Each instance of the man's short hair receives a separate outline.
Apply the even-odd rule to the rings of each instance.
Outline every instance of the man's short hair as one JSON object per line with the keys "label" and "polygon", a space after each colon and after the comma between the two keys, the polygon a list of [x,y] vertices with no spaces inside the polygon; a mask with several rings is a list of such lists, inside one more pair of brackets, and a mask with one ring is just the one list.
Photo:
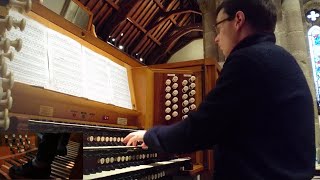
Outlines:
{"label": "man's short hair", "polygon": [[239,11],[241,11],[245,14],[246,20],[251,26],[253,28],[257,31],[260,32],[274,32],[276,24],[277,18],[277,12],[276,7],[272,0],[223,0],[221,4],[218,7],[216,11],[216,16],[222,9],[229,17],[234,18],[236,13]]}

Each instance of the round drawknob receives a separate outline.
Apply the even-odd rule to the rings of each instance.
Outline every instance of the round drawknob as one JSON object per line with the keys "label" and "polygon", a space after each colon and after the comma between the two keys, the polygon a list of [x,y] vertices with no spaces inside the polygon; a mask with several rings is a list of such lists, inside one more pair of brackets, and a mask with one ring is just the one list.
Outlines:
{"label": "round drawknob", "polygon": [[169,93],[168,92],[165,96],[166,99],[170,99],[171,98],[171,94]]}
{"label": "round drawknob", "polygon": [[5,63],[4,62],[1,66],[1,73],[2,77],[6,77],[8,75],[7,72],[7,64]]}
{"label": "round drawknob", "polygon": [[7,6],[16,8],[21,13],[25,12],[27,13],[31,10],[32,6],[32,0],[27,0],[23,1],[19,0],[10,0],[8,5]]}
{"label": "round drawknob", "polygon": [[166,106],[170,106],[171,105],[171,101],[169,100],[168,99],[165,103]]}
{"label": "round drawknob", "polygon": [[174,90],[172,93],[173,96],[177,96],[178,94],[178,90]]}
{"label": "round drawknob", "polygon": [[189,97],[188,96],[187,94],[183,94],[182,97],[183,100],[185,100]]}
{"label": "round drawknob", "polygon": [[175,103],[172,107],[173,110],[177,110],[178,109],[178,105],[176,104]]}
{"label": "round drawknob", "polygon": [[171,108],[167,107],[165,110],[166,113],[170,113],[171,112]]}
{"label": "round drawknob", "polygon": [[19,52],[21,50],[22,46],[22,40],[21,39],[17,39],[13,41],[11,41],[11,46],[15,48],[15,50]]}
{"label": "round drawknob", "polygon": [[182,82],[182,86],[186,86],[188,83],[188,81],[187,80],[183,80]]}
{"label": "round drawknob", "polygon": [[25,31],[24,30],[26,26],[26,20],[24,19],[20,20],[21,21],[17,20],[13,20],[13,25],[15,28],[19,28],[21,31]]}
{"label": "round drawknob", "polygon": [[195,102],[195,98],[190,98],[189,101],[190,104],[193,104]]}
{"label": "round drawknob", "polygon": [[186,93],[189,89],[189,87],[188,86],[184,86],[182,90],[183,93]]}
{"label": "round drawknob", "polygon": [[173,103],[176,103],[178,100],[177,96],[176,98],[175,96],[172,100]]}
{"label": "round drawknob", "polygon": [[12,52],[8,53],[4,53],[0,54],[0,64],[3,64],[5,61],[4,62],[5,58],[6,58],[10,60],[11,61],[12,61],[14,57],[14,53]]}
{"label": "round drawknob", "polygon": [[177,83],[174,83],[172,86],[173,89],[177,89],[178,85]]}
{"label": "round drawknob", "polygon": [[94,137],[92,136],[91,136],[87,138],[88,141],[93,142],[94,141]]}
{"label": "round drawknob", "polygon": [[165,83],[167,86],[171,84],[171,80],[169,79],[167,79]]}
{"label": "round drawknob", "polygon": [[185,114],[189,112],[189,108],[185,107],[182,112]]}
{"label": "round drawknob", "polygon": [[189,86],[190,89],[194,89],[196,86],[196,84],[195,83],[191,83]]}
{"label": "round drawknob", "polygon": [[3,50],[6,54],[9,50],[10,48],[10,44],[12,42],[8,39],[4,39],[0,41],[0,50]]}
{"label": "round drawknob", "polygon": [[166,119],[167,121],[171,119],[171,116],[170,115],[166,115],[165,117],[165,121]]}
{"label": "round drawknob", "polygon": [[184,100],[182,104],[183,107],[187,106],[189,103],[189,101],[188,100]]}
{"label": "round drawknob", "polygon": [[5,89],[11,89],[13,87],[14,81],[14,76],[12,72],[10,72],[5,78],[1,78],[0,83],[0,88],[1,86]]}
{"label": "round drawknob", "polygon": [[5,107],[9,109],[11,109],[13,100],[11,96],[9,97],[5,98],[7,99],[1,100],[0,101],[0,105]]}
{"label": "round drawknob", "polygon": [[190,110],[195,110],[196,109],[196,105],[195,104],[191,104],[189,107]]}
{"label": "round drawknob", "polygon": [[172,114],[172,117],[177,117],[178,116],[178,112],[176,111],[175,110]]}
{"label": "round drawknob", "polygon": [[170,92],[171,91],[171,87],[170,86],[166,86],[165,90],[166,92]]}
{"label": "round drawknob", "polygon": [[7,130],[9,128],[10,124],[9,114],[8,109],[4,109],[4,111],[2,112],[0,112],[0,127],[4,129],[5,130]]}
{"label": "round drawknob", "polygon": [[184,115],[182,118],[182,120],[186,120],[184,119],[188,118],[188,115]]}
{"label": "round drawknob", "polygon": [[9,31],[10,31],[13,25],[13,21],[12,17],[8,16],[4,19],[1,19],[0,17],[0,35],[1,35],[3,36],[7,29],[8,32]]}
{"label": "round drawknob", "polygon": [[189,92],[189,96],[192,96],[196,94],[196,91],[194,90],[192,90]]}
{"label": "round drawknob", "polygon": [[190,84],[191,83],[195,81],[196,79],[196,77],[195,76],[191,76],[189,79]]}
{"label": "round drawknob", "polygon": [[176,76],[175,75],[172,79],[172,82],[177,82],[178,81],[178,77]]}
{"label": "round drawknob", "polygon": [[101,142],[104,142],[105,141],[105,137],[103,136],[100,138]]}

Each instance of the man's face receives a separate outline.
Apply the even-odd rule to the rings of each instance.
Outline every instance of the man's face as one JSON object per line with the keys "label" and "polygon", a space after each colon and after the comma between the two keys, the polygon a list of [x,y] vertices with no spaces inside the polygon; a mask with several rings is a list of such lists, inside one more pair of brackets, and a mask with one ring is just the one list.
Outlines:
{"label": "man's face", "polygon": [[225,57],[228,57],[235,45],[236,31],[234,25],[234,20],[227,19],[230,17],[224,12],[224,9],[222,9],[218,14],[216,21],[217,22],[215,27],[217,32],[217,35],[215,39],[214,40],[218,45]]}

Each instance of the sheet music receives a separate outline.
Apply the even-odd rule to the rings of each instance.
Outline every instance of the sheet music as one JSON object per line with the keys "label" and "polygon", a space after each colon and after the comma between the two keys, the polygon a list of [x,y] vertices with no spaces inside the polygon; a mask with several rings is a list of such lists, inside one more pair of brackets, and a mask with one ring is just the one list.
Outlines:
{"label": "sheet music", "polygon": [[7,31],[7,36],[10,40],[14,40],[18,38],[22,39],[22,48],[20,52],[16,52],[12,46],[11,49],[14,53],[14,58],[12,62],[8,62],[9,71],[13,71],[15,77],[15,81],[37,86],[44,87],[48,87],[49,77],[48,67],[47,50],[47,28],[39,23],[15,11],[10,11],[9,15],[18,20],[25,19],[27,23],[25,28],[22,32],[18,29],[12,28],[8,33]]}
{"label": "sheet music", "polygon": [[84,59],[82,55],[81,44],[74,40],[68,37],[50,29],[48,29],[48,50],[49,64],[50,80],[49,89],[68,94],[76,96],[83,97],[84,95],[84,71]]}
{"label": "sheet music", "polygon": [[124,67],[117,64],[110,60],[111,61],[109,61],[110,73],[112,77],[110,80],[112,93],[112,100],[114,105],[130,109],[132,109],[131,95],[130,92],[128,78],[127,69]]}
{"label": "sheet music", "polygon": [[86,66],[85,91],[86,97],[89,99],[105,103],[112,103],[110,87],[110,72],[109,63],[106,57],[103,56],[83,46],[82,45],[83,52],[86,62]]}

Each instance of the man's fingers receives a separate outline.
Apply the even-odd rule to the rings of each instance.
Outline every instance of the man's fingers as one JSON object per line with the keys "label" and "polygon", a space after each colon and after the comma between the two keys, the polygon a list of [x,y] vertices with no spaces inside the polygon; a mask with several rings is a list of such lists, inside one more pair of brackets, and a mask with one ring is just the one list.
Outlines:
{"label": "man's fingers", "polygon": [[129,146],[135,141],[134,136],[130,138],[126,145],[127,146]]}
{"label": "man's fingers", "polygon": [[139,137],[135,136],[131,139],[134,139],[133,144],[133,146],[137,146],[137,142],[138,138]]}
{"label": "man's fingers", "polygon": [[142,149],[148,149],[148,147],[143,141],[142,145]]}
{"label": "man's fingers", "polygon": [[127,143],[134,135],[131,133],[129,134],[123,139],[123,143]]}

